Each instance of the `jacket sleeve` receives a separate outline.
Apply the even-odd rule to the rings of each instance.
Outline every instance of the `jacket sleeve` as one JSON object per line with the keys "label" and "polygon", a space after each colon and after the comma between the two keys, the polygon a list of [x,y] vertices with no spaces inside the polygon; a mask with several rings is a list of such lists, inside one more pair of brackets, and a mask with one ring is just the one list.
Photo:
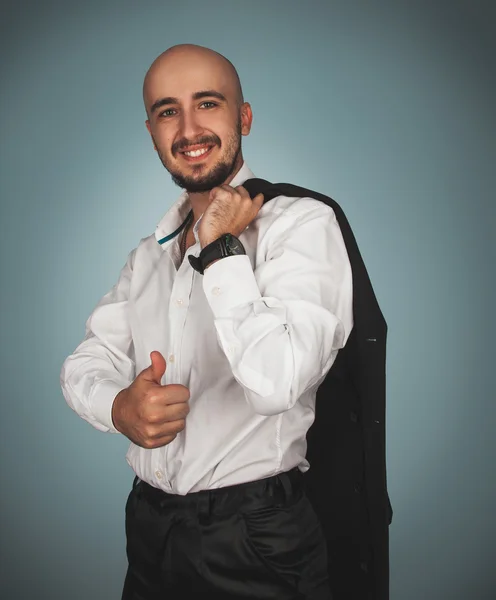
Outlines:
{"label": "jacket sleeve", "polygon": [[68,404],[74,411],[100,431],[117,433],[111,418],[112,404],[118,392],[130,385],[135,377],[135,366],[131,331],[128,315],[128,297],[135,249],[130,254],[117,282],[114,286],[99,302],[86,322],[86,334],[83,340],[75,350],[63,363],[60,379],[63,394]]}
{"label": "jacket sleeve", "polygon": [[234,377],[244,389],[245,396],[255,412],[262,415],[273,415],[289,410],[308,389],[321,383],[331,366],[340,348],[344,347],[352,327],[352,271],[343,238],[333,210],[322,202],[309,198],[297,200],[278,217],[268,229],[264,240],[259,240],[258,252],[265,255],[256,257],[254,270],[248,256],[233,256],[218,261],[205,270],[203,286],[213,312],[218,341],[230,363]]}

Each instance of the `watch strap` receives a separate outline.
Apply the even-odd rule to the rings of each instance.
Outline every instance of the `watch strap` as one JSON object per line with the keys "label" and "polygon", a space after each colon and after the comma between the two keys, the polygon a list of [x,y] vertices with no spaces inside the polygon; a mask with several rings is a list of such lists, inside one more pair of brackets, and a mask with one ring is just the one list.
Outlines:
{"label": "watch strap", "polygon": [[[227,239],[234,237],[232,234],[224,234],[203,248],[197,258],[192,255],[187,256],[192,267],[201,274],[204,274],[205,269],[214,261],[219,259],[238,254],[238,252],[234,253],[229,251],[227,244]],[[245,253],[244,248],[239,240],[236,238],[243,251],[242,253]]]}

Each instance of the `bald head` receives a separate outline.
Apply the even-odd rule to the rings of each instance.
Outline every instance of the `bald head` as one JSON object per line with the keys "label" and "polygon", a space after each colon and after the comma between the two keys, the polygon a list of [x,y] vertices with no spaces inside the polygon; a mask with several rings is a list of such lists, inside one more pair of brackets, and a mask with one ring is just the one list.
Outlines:
{"label": "bald head", "polygon": [[189,44],[181,44],[170,48],[159,56],[153,63],[146,74],[143,86],[143,97],[148,118],[146,124],[155,148],[164,166],[178,185],[190,193],[204,193],[231,180],[243,164],[242,136],[249,135],[253,117],[250,104],[244,101],[239,78],[235,68],[224,56],[208,48]]}
{"label": "bald head", "polygon": [[210,78],[228,91],[239,108],[244,102],[242,89],[238,74],[233,64],[221,54],[208,48],[191,44],[180,44],[170,48],[158,56],[147,71],[143,85],[143,99],[148,116],[150,116],[150,110],[158,94],[156,90],[163,90],[168,83],[172,88],[181,85],[182,80],[186,83],[195,77],[197,82],[201,81],[200,74]]}

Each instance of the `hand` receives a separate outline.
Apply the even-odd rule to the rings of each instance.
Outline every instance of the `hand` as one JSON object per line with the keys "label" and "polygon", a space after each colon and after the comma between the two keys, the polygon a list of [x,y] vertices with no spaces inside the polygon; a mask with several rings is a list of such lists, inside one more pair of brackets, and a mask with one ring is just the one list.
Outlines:
{"label": "hand", "polygon": [[190,397],[189,389],[179,384],[161,385],[161,379],[166,369],[166,361],[160,352],[155,351],[150,354],[151,365],[140,373],[131,385],[117,394],[112,407],[112,419],[117,430],[122,433],[137,445],[147,449],[157,448],[169,444],[185,426],[185,419],[189,411],[188,401]]}
{"label": "hand", "polygon": [[225,233],[230,233],[236,237],[241,234],[257,215],[263,203],[263,194],[259,194],[252,200],[247,190],[242,186],[232,187],[228,185],[213,188],[210,192],[209,199],[210,203],[202,217],[198,234],[202,249]]}

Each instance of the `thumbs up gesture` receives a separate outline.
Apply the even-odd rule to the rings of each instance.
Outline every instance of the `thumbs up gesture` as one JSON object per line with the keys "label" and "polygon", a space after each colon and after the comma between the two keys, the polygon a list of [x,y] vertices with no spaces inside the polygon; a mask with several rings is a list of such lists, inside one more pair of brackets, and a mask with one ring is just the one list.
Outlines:
{"label": "thumbs up gesture", "polygon": [[185,386],[178,384],[161,385],[161,381],[166,369],[166,361],[160,352],[154,351],[150,354],[151,365],[141,372],[130,386],[117,394],[112,407],[112,419],[117,430],[122,433],[137,445],[149,449],[161,447],[171,442],[185,426],[185,419],[189,411],[188,401],[190,397],[189,390]]}

